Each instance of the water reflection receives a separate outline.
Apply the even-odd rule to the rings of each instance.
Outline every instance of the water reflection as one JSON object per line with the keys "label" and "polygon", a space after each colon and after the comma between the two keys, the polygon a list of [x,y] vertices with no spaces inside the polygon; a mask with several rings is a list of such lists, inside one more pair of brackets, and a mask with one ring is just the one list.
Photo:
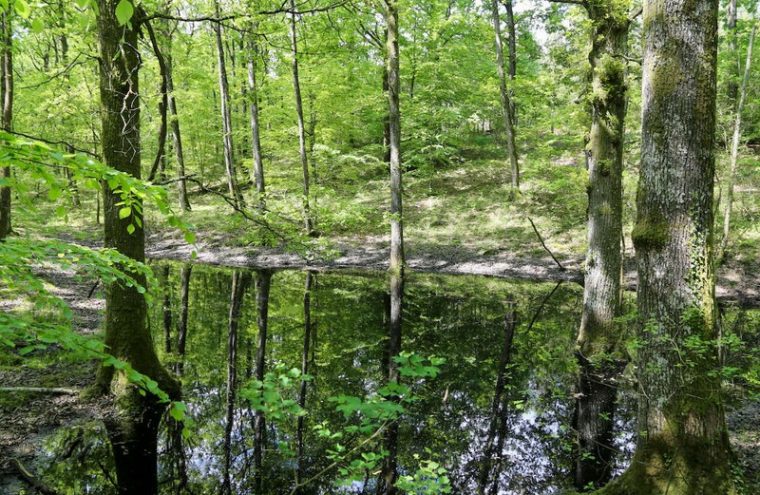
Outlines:
{"label": "water reflection", "polygon": [[[398,477],[422,484],[431,482],[429,460],[445,468],[454,493],[511,494],[551,494],[572,486],[575,360],[573,349],[582,291],[571,285],[512,283],[496,279],[409,274],[403,278],[383,275],[226,270],[216,268],[171,264],[158,267],[163,282],[150,321],[162,361],[180,377],[192,420],[186,437],[169,417],[160,427],[158,466],[160,494],[252,494],[391,493]],[[48,440],[49,468],[45,476],[63,492],[113,494],[114,461],[100,426],[86,425],[58,432]],[[403,403],[404,413],[378,430],[376,423],[365,427],[357,414],[348,417],[335,408],[340,397],[374,401],[383,387],[399,381],[411,389],[415,400]],[[245,394],[253,381],[283,380],[294,367],[297,371],[286,385],[278,384],[281,401],[289,401],[306,411],[306,415],[256,410]],[[402,352],[424,357],[439,356],[446,358],[435,378],[400,376],[396,357]],[[617,430],[624,424],[628,409],[622,406]],[[390,393],[386,402],[401,400]]]}

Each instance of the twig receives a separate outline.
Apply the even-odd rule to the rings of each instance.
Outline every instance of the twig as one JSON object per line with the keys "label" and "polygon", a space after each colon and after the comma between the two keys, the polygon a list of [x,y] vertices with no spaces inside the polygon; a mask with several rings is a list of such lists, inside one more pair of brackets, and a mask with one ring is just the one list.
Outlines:
{"label": "twig", "polygon": [[561,279],[555,286],[544,298],[539,306],[537,310],[534,314],[526,330],[526,333],[530,331],[537,320],[543,309],[545,305],[551,298],[563,282]]}
{"label": "twig", "polygon": [[[295,485],[289,495],[295,495],[299,490],[301,488],[307,485],[327,472],[337,467],[340,461],[336,460],[316,474],[303,482]],[[382,424],[372,435],[364,440],[346,453],[343,457],[344,458],[357,451],[370,442],[382,433],[386,427],[390,425],[394,421],[390,421]]]}
{"label": "twig", "polygon": [[27,483],[40,493],[44,495],[59,495],[59,493],[47,486],[39,480],[29,471],[22,464],[17,458],[12,458],[10,462],[14,465],[21,476]]}
{"label": "twig", "polygon": [[87,299],[93,298],[92,297],[100,282],[100,279],[97,279],[92,287],[88,293]]}
{"label": "twig", "polygon": [[38,141],[51,145],[63,145],[76,152],[85,154],[93,157],[97,159],[100,159],[99,155],[88,150],[81,149],[76,147],[65,141],[54,141],[45,139],[38,136],[28,134],[16,131],[10,131],[6,130],[5,132],[15,135]]}
{"label": "twig", "polygon": [[566,268],[563,266],[546,245],[542,237],[536,227],[534,223],[530,217],[526,217],[530,223],[535,233],[544,249],[548,252],[551,257],[558,266],[561,271],[566,271]]}

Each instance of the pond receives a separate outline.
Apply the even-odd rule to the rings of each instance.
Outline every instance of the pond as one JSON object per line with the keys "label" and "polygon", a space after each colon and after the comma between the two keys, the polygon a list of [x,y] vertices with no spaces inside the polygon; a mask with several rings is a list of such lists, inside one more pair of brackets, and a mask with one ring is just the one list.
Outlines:
{"label": "pond", "polygon": [[[162,362],[179,376],[190,419],[183,432],[168,414],[160,426],[158,467],[161,492],[203,494],[376,493],[388,458],[394,458],[401,484],[411,493],[553,494],[572,486],[575,359],[573,351],[583,292],[576,284],[516,282],[484,277],[407,274],[405,278],[400,357],[389,357],[389,296],[387,274],[364,272],[249,271],[164,262],[153,266],[162,284],[155,292],[149,321]],[[41,474],[67,493],[114,494],[114,460],[103,425],[94,421],[59,430],[45,441],[46,462]],[[623,469],[631,456],[631,399],[624,394],[616,421],[615,470]],[[389,366],[401,371],[400,385],[388,386]]]}

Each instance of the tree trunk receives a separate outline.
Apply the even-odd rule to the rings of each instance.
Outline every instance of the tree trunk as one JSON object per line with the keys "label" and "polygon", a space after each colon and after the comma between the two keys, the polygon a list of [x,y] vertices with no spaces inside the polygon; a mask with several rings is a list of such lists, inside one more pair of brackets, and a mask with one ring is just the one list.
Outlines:
{"label": "tree trunk", "polygon": [[165,158],[166,147],[167,129],[168,94],[167,81],[167,70],[166,63],[161,51],[154,31],[150,22],[145,20],[144,25],[149,36],[150,41],[159,66],[159,70],[161,77],[160,92],[161,98],[158,109],[159,109],[160,121],[158,136],[157,152],[149,173],[148,181],[154,181],[157,173],[162,162]]}
{"label": "tree trunk", "polygon": [[498,0],[491,0],[492,19],[494,31],[497,68],[502,109],[506,135],[508,158],[510,163],[511,177],[511,185],[513,193],[519,190],[519,166],[515,140],[513,119],[511,110],[512,106],[511,100],[507,86],[507,79],[504,58],[503,42],[501,32],[501,25]]}
{"label": "tree trunk", "polygon": [[170,272],[170,265],[165,265],[162,270],[163,288],[163,296],[162,311],[164,335],[164,349],[166,353],[172,352],[171,337],[172,322],[173,318],[172,312],[171,297]]}
{"label": "tree trunk", "polygon": [[[234,148],[232,132],[232,125],[231,108],[229,88],[222,37],[222,27],[220,23],[213,23],[217,48],[220,94],[222,121],[223,143],[223,153],[229,193],[236,207],[240,208],[244,206],[244,201],[238,185],[235,165],[234,160]],[[215,6],[216,16],[220,17],[219,1],[215,0]]]}
{"label": "tree trunk", "polygon": [[[263,382],[266,372],[266,350],[269,297],[272,273],[266,269],[258,272],[255,284],[256,288],[257,306],[258,344],[256,355],[255,378]],[[255,493],[264,493],[263,456],[266,444],[266,427],[264,415],[260,411],[256,411],[254,419],[254,479]]]}
{"label": "tree trunk", "polygon": [[303,192],[302,205],[304,220],[305,230],[308,235],[312,235],[314,230],[313,220],[311,216],[310,199],[310,190],[308,156],[306,146],[305,128],[302,99],[300,85],[299,74],[296,17],[296,5],[295,0],[289,0],[291,12],[290,19],[290,33],[292,64],[292,69],[294,93],[298,125],[299,145],[299,152],[302,169],[303,179]]}
{"label": "tree trunk", "polygon": [[726,430],[715,341],[717,337],[713,248],[713,208],[717,37],[718,2],[714,0],[687,2],[648,0],[644,4],[644,48],[642,102],[642,148],[636,222],[632,235],[636,251],[639,282],[637,294],[640,321],[639,347],[636,352],[636,370],[639,388],[639,439],[631,465],[624,475],[601,491],[606,494],[736,494],[732,471],[732,455]]}
{"label": "tree trunk", "polygon": [[[106,165],[140,179],[140,109],[138,79],[139,60],[136,23],[120,26],[115,16],[117,0],[98,0],[97,19],[100,59],[100,85],[103,155]],[[113,368],[102,366],[98,376],[98,387],[104,391],[111,388],[116,395],[115,414],[109,416],[106,425],[113,448],[116,465],[117,480],[121,493],[129,494],[136,493],[157,494],[157,428],[165,406],[159,403],[153,394],[140,395],[135,387],[128,384],[122,372],[116,375]],[[105,344],[111,354],[130,363],[134,369],[156,380],[160,388],[174,398],[180,395],[179,384],[169,375],[158,360],[146,322],[146,300],[136,288],[113,282],[106,286]],[[121,197],[106,184],[104,191],[105,246],[141,262],[145,261],[144,246],[144,230],[136,211],[126,218],[119,217]],[[126,231],[129,224],[134,226],[133,234]],[[137,276],[138,283],[145,284],[144,277]]]}
{"label": "tree trunk", "polygon": [[[257,194],[256,203],[259,210],[263,212],[265,205],[265,183],[260,140],[259,109],[258,94],[259,90],[256,79],[256,57],[258,53],[258,45],[252,37],[251,39],[247,65],[248,79],[248,95],[250,103],[250,121],[252,137],[253,171],[252,178],[255,185]],[[251,37],[255,35],[250,34]]]}
{"label": "tree trunk", "polygon": [[727,86],[727,95],[731,103],[735,105],[739,87],[738,80],[741,70],[740,63],[740,59],[737,47],[737,5],[736,0],[728,0],[726,15],[727,17],[726,27],[728,32],[727,36],[729,44],[729,59],[732,61],[731,65],[732,69],[729,74],[729,80]]}
{"label": "tree trunk", "polygon": [[221,493],[229,495],[233,494],[230,472],[232,456],[231,451],[232,432],[234,424],[234,411],[236,399],[237,375],[237,348],[239,320],[241,313],[243,300],[250,282],[250,274],[246,271],[233,271],[228,326],[228,346],[226,415],[223,444],[224,444],[224,463],[222,477]]}
{"label": "tree trunk", "polygon": [[516,57],[516,25],[514,16],[512,0],[503,0],[507,15],[508,47],[508,76],[511,83],[509,89],[509,98],[511,117],[513,127],[517,127],[518,123],[516,112],[516,107],[513,96],[514,92],[512,88],[516,75],[517,58]]}
{"label": "tree trunk", "polygon": [[[312,321],[311,312],[311,301],[312,293],[315,284],[316,274],[309,271],[306,275],[305,287],[303,299],[304,323],[304,331],[301,370],[302,376],[309,374],[309,355],[311,340]],[[298,463],[296,481],[297,485],[303,482],[304,478],[305,468],[304,452],[305,450],[304,439],[305,417],[299,416],[297,422],[297,461]],[[303,410],[306,407],[307,381],[302,379],[300,385],[298,403]]]}
{"label": "tree trunk", "polygon": [[[12,127],[14,88],[12,53],[12,40],[11,7],[6,12],[2,13],[0,19],[0,40],[2,47],[0,57],[0,74],[3,78],[0,82],[0,92],[2,103],[2,130],[11,131]],[[1,186],[0,191],[0,241],[9,235],[12,231],[11,220],[11,207],[12,199],[10,186]],[[7,166],[2,168],[2,180],[11,180],[11,167]]]}
{"label": "tree trunk", "polygon": [[177,364],[176,371],[177,375],[182,375],[184,368],[184,358],[186,350],[187,334],[188,321],[189,301],[190,281],[192,270],[192,264],[184,264],[180,270],[180,308],[177,323],[177,352],[180,358]]}
{"label": "tree trunk", "polygon": [[[387,371],[386,384],[397,384],[401,381],[398,364],[394,359],[401,353],[402,325],[402,310],[404,283],[403,267],[399,272],[391,271],[390,276],[389,318],[387,351],[384,358]],[[386,426],[384,438],[385,448],[388,452],[383,462],[377,489],[378,495],[394,495],[399,492],[395,486],[398,475],[398,452],[399,420],[397,419]],[[398,401],[398,397],[390,397],[389,400]]]}
{"label": "tree trunk", "polygon": [[746,98],[748,81],[751,73],[751,67],[753,46],[757,28],[757,21],[753,25],[749,38],[743,77],[736,112],[730,159],[730,169],[727,181],[726,198],[724,213],[723,232],[718,257],[719,261],[723,261],[728,243],[735,184],[740,141],[741,139],[741,120]]}
{"label": "tree trunk", "polygon": [[389,108],[388,115],[391,204],[390,215],[391,236],[390,243],[390,264],[389,269],[393,272],[400,272],[403,268],[405,262],[403,236],[403,213],[402,202],[403,190],[402,186],[400,104],[399,106],[400,86],[400,63],[398,38],[399,34],[397,0],[385,0],[385,17],[387,34],[386,39],[386,66],[388,81],[388,96]]}
{"label": "tree trunk", "polygon": [[576,352],[579,368],[574,419],[577,438],[574,479],[576,488],[581,490],[589,486],[600,487],[610,479],[614,451],[611,445],[616,395],[616,378],[623,369],[618,346],[620,338],[615,320],[621,311],[622,227],[622,184],[624,141],[624,123],[626,108],[626,56],[629,24],[627,16],[628,4],[603,3],[596,5],[588,4],[587,10],[593,26],[591,49],[589,55],[591,70],[591,127],[586,151],[589,176],[587,186],[588,247],[585,267],[583,312],[576,344]]}

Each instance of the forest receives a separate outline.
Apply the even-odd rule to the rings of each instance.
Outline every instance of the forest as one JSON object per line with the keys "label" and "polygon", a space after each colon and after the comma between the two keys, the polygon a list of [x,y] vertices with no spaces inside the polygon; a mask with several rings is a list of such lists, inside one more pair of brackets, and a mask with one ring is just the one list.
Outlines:
{"label": "forest", "polygon": [[0,495],[47,495],[405,495],[750,495],[760,493],[760,93],[759,2],[752,0],[0,0]]}

